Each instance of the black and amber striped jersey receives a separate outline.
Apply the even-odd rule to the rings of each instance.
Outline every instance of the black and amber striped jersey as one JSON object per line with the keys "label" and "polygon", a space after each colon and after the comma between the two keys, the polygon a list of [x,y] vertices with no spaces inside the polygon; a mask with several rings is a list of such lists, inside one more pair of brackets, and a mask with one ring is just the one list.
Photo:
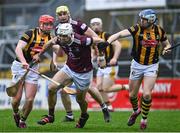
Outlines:
{"label": "black and amber striped jersey", "polygon": [[[39,33],[39,29],[37,28],[33,28],[35,29],[31,29],[27,31],[21,36],[20,40],[21,40],[27,43],[24,49],[23,50],[23,54],[25,58],[28,63],[31,61],[32,61],[32,57],[36,54],[40,52],[41,52],[41,51],[43,48],[45,43],[46,43],[51,39],[51,35],[50,34],[45,36],[43,34],[43,36]],[[16,56],[16,60],[18,60],[19,61],[17,57]]]}
{"label": "black and amber striped jersey", "polygon": [[[105,55],[106,63],[109,63],[112,58],[113,58],[114,52],[113,46],[111,44],[107,46],[105,51],[103,51]],[[110,36],[110,34],[106,32],[100,32],[98,35],[99,37],[106,41],[107,41]]]}
{"label": "black and amber striped jersey", "polygon": [[133,38],[133,45],[131,54],[134,60],[139,63],[144,65],[148,65],[156,63],[159,61],[160,49],[160,42],[167,40],[167,37],[165,31],[158,25],[154,25],[151,30],[150,28],[149,30],[141,28],[139,24],[133,26],[128,29],[131,34],[132,34]]}

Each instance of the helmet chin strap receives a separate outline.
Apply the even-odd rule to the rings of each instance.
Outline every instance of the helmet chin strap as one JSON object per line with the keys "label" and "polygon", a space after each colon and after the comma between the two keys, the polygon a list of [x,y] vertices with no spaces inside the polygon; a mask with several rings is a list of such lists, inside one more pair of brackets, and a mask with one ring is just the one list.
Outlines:
{"label": "helmet chin strap", "polygon": [[73,43],[74,39],[74,35],[75,34],[71,35],[71,42],[67,45],[69,46]]}

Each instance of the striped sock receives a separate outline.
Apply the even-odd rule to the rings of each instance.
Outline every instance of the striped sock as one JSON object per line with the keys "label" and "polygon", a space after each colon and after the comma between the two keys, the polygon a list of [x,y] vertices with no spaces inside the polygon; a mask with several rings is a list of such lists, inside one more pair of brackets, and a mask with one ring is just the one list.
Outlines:
{"label": "striped sock", "polygon": [[142,117],[143,119],[147,119],[147,116],[149,112],[151,105],[152,100],[151,99],[149,100],[143,98],[143,95],[141,98],[141,105]]}
{"label": "striped sock", "polygon": [[135,113],[138,109],[138,98],[136,97],[130,97],[130,102]]}

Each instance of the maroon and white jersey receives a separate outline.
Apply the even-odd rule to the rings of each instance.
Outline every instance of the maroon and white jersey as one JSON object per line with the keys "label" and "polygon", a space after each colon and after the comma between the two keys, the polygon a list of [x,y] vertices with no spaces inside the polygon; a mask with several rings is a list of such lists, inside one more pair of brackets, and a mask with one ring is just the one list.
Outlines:
{"label": "maroon and white jersey", "polygon": [[[80,34],[81,35],[85,35],[83,34],[87,31],[88,27],[87,25],[79,20],[78,21],[70,19],[70,24],[72,25],[73,29],[74,32]],[[62,23],[59,23],[56,27],[55,31],[55,35],[58,35],[56,33],[58,26]]]}
{"label": "maroon and white jersey", "polygon": [[72,20],[71,18],[70,22],[72,25],[74,32],[80,34],[81,35],[85,35],[83,34],[87,31],[88,27],[86,24],[78,20],[79,21]]}
{"label": "maroon and white jersey", "polygon": [[69,44],[64,45],[60,44],[60,41],[55,42],[58,44],[59,44],[67,55],[67,61],[66,63],[72,71],[79,73],[83,73],[88,72],[92,70],[91,55],[91,45],[93,42],[92,38],[77,34],[75,32],[73,41],[72,43],[68,45]]}

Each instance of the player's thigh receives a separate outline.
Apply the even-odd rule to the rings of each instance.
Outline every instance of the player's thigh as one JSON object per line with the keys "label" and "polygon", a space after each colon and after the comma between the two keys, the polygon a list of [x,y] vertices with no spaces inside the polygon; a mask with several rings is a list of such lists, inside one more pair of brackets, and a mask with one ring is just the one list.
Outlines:
{"label": "player's thigh", "polygon": [[[58,71],[53,77],[52,79],[57,82],[61,84],[65,85],[71,82],[71,80],[69,76],[64,72],[62,71]],[[58,86],[53,83],[50,83],[49,86],[49,88],[55,88]]]}
{"label": "player's thigh", "polygon": [[[38,84],[31,83],[27,82],[25,82],[25,87],[24,85],[25,89],[25,97],[28,99],[34,99],[37,91]],[[44,87],[44,89],[45,89],[45,88]]]}
{"label": "player's thigh", "polygon": [[114,83],[114,79],[113,79],[110,77],[105,77],[103,78],[103,82],[102,86],[103,90],[105,90],[111,87]]}
{"label": "player's thigh", "polygon": [[139,90],[142,80],[142,78],[135,80],[129,80],[129,93],[130,97],[134,97],[137,96]]}
{"label": "player's thigh", "polygon": [[144,88],[143,93],[145,95],[150,95],[154,87],[157,77],[155,77],[145,76],[144,79],[144,85],[143,90]]}
{"label": "player's thigh", "polygon": [[96,86],[98,90],[102,90],[103,88],[102,89],[103,81],[103,76],[97,76],[96,79]]}

